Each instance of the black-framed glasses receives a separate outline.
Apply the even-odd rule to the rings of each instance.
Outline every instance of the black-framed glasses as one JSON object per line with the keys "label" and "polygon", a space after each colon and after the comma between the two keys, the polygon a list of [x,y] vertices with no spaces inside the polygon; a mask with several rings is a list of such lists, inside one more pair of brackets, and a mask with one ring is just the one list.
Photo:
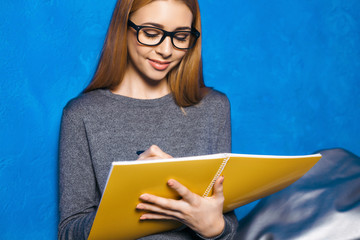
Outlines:
{"label": "black-framed glasses", "polygon": [[137,39],[139,43],[148,46],[156,46],[160,44],[164,41],[167,36],[169,36],[174,47],[180,49],[185,50],[190,49],[195,46],[196,42],[200,35],[200,34],[194,27],[190,31],[184,30],[169,32],[164,30],[160,28],[148,26],[141,26],[137,25],[130,20],[128,20],[128,25],[137,31]]}

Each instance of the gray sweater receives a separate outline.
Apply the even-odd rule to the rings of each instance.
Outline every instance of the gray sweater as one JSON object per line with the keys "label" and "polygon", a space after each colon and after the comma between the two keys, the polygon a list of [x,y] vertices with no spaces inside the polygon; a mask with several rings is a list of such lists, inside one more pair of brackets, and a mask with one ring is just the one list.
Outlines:
{"label": "gray sweater", "polygon": [[[86,239],[90,231],[102,193],[103,193],[112,161],[137,160],[137,151],[145,150],[152,145],[157,145],[165,152],[175,157],[231,152],[230,104],[225,95],[215,91],[210,91],[198,105],[184,108],[186,114],[176,105],[170,94],[158,99],[146,100],[140,100],[113,94],[108,90],[96,90],[80,96],[70,101],[64,109],[61,124],[59,155],[59,203],[60,219],[58,235],[60,239]],[[199,237],[188,228],[172,231],[149,236],[141,239],[193,239]],[[226,226],[224,231],[218,239],[232,239],[237,226],[236,216],[232,212],[225,215]]]}

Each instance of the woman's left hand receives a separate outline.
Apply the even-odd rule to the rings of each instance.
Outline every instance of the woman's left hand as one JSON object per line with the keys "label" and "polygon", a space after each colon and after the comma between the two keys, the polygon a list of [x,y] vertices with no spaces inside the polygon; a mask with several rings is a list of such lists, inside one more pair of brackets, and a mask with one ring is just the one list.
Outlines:
{"label": "woman's left hand", "polygon": [[202,197],[192,192],[175,180],[172,179],[168,181],[168,186],[177,191],[181,198],[180,200],[169,199],[156,196],[149,194],[144,194],[139,197],[144,202],[137,204],[137,209],[148,211],[139,218],[142,220],[148,220],[150,219],[157,220],[161,219],[166,220],[177,220],[188,226],[202,236],[210,238],[221,234],[225,227],[225,223],[222,212],[224,199],[223,190],[223,183],[224,177],[220,176],[216,181],[214,185],[214,194],[210,197]]}

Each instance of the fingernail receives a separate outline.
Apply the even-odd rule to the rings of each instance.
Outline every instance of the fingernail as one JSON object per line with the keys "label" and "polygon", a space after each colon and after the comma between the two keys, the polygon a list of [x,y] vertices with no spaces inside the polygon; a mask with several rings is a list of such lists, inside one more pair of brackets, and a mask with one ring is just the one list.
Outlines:
{"label": "fingernail", "polygon": [[143,209],[143,205],[141,204],[139,204],[135,207],[138,209]]}
{"label": "fingernail", "polygon": [[224,181],[224,176],[222,174],[220,182],[222,185]]}
{"label": "fingernail", "polygon": [[144,200],[148,200],[149,198],[146,194],[142,194],[140,197],[140,199]]}
{"label": "fingernail", "polygon": [[174,184],[175,183],[171,180],[168,180],[167,184],[170,186],[173,186]]}

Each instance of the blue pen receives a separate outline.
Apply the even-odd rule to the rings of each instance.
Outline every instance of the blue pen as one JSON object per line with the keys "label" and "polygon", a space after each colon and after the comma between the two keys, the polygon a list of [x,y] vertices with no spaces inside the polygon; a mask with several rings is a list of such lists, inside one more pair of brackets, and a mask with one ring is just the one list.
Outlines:
{"label": "blue pen", "polygon": [[136,154],[139,155],[143,153],[145,151],[137,151]]}

